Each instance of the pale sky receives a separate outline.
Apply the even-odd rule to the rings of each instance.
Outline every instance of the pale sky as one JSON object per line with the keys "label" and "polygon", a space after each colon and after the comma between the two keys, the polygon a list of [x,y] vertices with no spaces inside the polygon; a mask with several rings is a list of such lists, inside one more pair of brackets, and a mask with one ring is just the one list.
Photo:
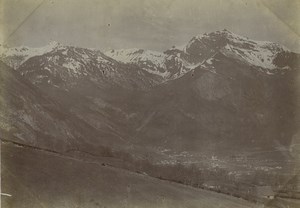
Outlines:
{"label": "pale sky", "polygon": [[257,40],[268,40],[282,44],[294,51],[300,52],[300,0],[0,0],[0,10],[1,42],[11,46],[25,45],[30,46],[42,46],[53,40],[69,45],[100,49],[104,51],[113,48],[139,48],[163,51],[174,45],[182,45],[188,42],[193,36],[226,28],[235,33]]}

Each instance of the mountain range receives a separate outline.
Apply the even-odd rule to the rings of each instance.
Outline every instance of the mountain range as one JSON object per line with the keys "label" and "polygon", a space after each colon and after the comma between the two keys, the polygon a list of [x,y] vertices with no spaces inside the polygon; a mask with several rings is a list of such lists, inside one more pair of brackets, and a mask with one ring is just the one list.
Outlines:
{"label": "mountain range", "polygon": [[[63,152],[75,149],[96,153],[102,148],[125,149],[135,155],[143,155],[150,154],[156,161],[171,160],[169,156],[188,151],[189,155],[202,154],[224,156],[265,151],[273,152],[271,158],[284,157],[276,150],[289,148],[297,134],[298,126],[299,93],[298,88],[299,77],[300,55],[278,44],[265,41],[257,41],[237,35],[227,30],[223,30],[193,37],[182,49],[175,46],[163,52],[140,49],[117,49],[104,52],[94,49],[67,46],[54,42],[40,48],[19,47],[11,48],[1,45],[1,109],[1,134],[8,140]],[[289,152],[283,156],[288,158],[293,153]],[[181,158],[185,163],[191,158]]]}

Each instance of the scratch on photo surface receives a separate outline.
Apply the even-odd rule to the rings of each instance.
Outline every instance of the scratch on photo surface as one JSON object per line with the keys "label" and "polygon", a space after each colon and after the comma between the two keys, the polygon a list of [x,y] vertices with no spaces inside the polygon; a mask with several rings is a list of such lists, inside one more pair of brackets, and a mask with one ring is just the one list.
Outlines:
{"label": "scratch on photo surface", "polygon": [[1,193],[1,196],[5,196],[12,197],[12,195],[7,193]]}
{"label": "scratch on photo surface", "polygon": [[24,23],[38,10],[36,9],[39,9],[46,0],[42,0],[33,10],[29,13],[17,27],[11,32],[5,40],[4,43],[6,43],[9,39],[9,38],[13,36]]}

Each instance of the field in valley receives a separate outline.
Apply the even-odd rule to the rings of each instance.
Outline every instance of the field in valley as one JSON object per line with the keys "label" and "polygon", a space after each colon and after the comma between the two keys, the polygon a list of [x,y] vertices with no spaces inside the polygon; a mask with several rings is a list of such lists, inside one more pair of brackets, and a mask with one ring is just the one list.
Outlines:
{"label": "field in valley", "polygon": [[131,172],[116,168],[101,165],[95,162],[88,162],[68,157],[64,157],[51,153],[44,152],[28,148],[16,147],[10,144],[2,144],[2,162],[1,166],[2,170],[2,193],[10,194],[11,196],[2,196],[1,207],[33,207],[45,207],[49,208],[53,207],[57,208],[62,207],[134,207],[191,207],[231,208],[234,207],[249,208],[260,207],[259,205],[237,198],[217,193],[194,188],[153,178],[148,176]]}

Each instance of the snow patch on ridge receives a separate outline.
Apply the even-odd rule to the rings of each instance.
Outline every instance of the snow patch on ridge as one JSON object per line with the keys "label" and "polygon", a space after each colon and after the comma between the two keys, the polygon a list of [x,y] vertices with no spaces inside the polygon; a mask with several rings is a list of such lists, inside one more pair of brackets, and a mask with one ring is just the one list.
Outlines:
{"label": "snow patch on ridge", "polygon": [[168,55],[155,51],[147,50],[132,48],[134,49],[114,50],[110,50],[104,54],[120,62],[125,63],[132,63],[136,64],[142,68],[144,70],[152,74],[153,74],[166,78],[170,76],[170,72],[166,70],[167,66],[166,65],[166,60],[168,59]]}
{"label": "snow patch on ridge", "polygon": [[[0,59],[2,60],[10,66],[16,69],[19,66],[23,63],[30,58],[35,56],[39,56],[52,51],[56,48],[60,47],[61,46],[58,42],[54,41],[52,41],[47,45],[42,47],[36,48],[27,47],[23,46],[15,47],[10,48],[3,45],[0,45]],[[10,58],[14,58],[17,60],[11,61],[4,61],[9,59]]]}
{"label": "snow patch on ridge", "polygon": [[[285,47],[278,44],[267,41],[260,41],[252,40],[246,37],[241,36],[233,33],[227,30],[218,31],[207,34],[207,33],[193,37],[184,48],[183,52],[187,54],[190,48],[199,48],[199,52],[198,56],[202,56],[201,51],[205,52],[212,51],[221,51],[225,55],[229,55],[247,63],[251,65],[256,66],[261,68],[273,70],[279,68],[273,62],[276,57],[278,53],[285,52],[290,52],[290,50]],[[210,60],[207,60],[207,63],[210,64]]]}

